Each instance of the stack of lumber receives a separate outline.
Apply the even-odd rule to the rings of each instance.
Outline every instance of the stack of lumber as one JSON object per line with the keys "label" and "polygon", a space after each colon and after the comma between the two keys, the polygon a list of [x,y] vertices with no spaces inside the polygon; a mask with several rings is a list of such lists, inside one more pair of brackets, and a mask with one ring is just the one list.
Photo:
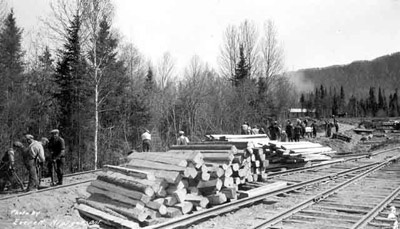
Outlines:
{"label": "stack of lumber", "polygon": [[305,141],[299,142],[283,142],[271,141],[266,149],[267,153],[266,158],[270,160],[270,165],[266,169],[270,171],[308,166],[312,163],[324,161],[331,160],[331,156],[327,156],[337,153],[329,147],[323,146],[317,143],[313,143]]}
{"label": "stack of lumber", "polygon": [[332,138],[335,139],[344,140],[342,141],[350,142],[352,138],[349,136],[345,135],[342,133],[333,133]]}
{"label": "stack of lumber", "polygon": [[266,134],[246,135],[219,135],[214,134],[210,135],[206,135],[207,141],[208,142],[214,141],[219,142],[227,142],[230,144],[234,145],[239,149],[244,149],[248,147],[250,143],[251,144],[257,147],[263,147],[264,145],[268,145],[269,141],[269,139]]}

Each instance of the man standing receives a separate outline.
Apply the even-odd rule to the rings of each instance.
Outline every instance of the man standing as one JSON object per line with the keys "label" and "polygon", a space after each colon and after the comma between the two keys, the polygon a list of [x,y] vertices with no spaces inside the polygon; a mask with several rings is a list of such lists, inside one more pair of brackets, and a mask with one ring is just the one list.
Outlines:
{"label": "man standing", "polygon": [[317,132],[316,127],[317,129],[316,125],[316,121],[315,121],[311,124],[312,130],[312,134],[313,138],[315,138],[317,134]]}
{"label": "man standing", "polygon": [[15,149],[11,148],[10,149],[6,151],[2,158],[0,162],[0,192],[4,191],[5,187],[8,181],[12,186],[16,184],[14,184],[14,180],[15,180],[13,176],[14,176],[13,171],[14,173],[14,150]]}
{"label": "man standing", "polygon": [[184,133],[183,131],[179,131],[179,136],[177,140],[177,145],[187,145],[189,143],[189,139],[185,136],[184,137]]}
{"label": "man standing", "polygon": [[296,126],[294,128],[294,140],[295,142],[299,142],[302,131],[301,121],[299,120],[298,119]]}
{"label": "man standing", "polygon": [[56,170],[57,178],[58,180],[57,185],[62,185],[63,181],[63,169],[65,162],[65,146],[64,139],[59,136],[59,129],[55,129],[50,132],[52,136],[50,137],[48,148],[50,152],[52,160],[52,166],[56,166]]}
{"label": "man standing", "polygon": [[145,129],[145,131],[141,136],[142,142],[142,146],[143,152],[149,152],[150,150],[151,134],[150,135],[149,130]]}
{"label": "man standing", "polygon": [[291,142],[293,141],[293,126],[290,120],[288,120],[287,123],[285,130],[287,135],[288,141]]}
{"label": "man standing", "polygon": [[29,134],[28,134],[24,136],[26,140],[29,145],[27,149],[28,157],[28,162],[29,180],[28,187],[27,191],[33,191],[37,190],[39,185],[38,172],[38,163],[43,164],[45,160],[44,154],[44,150],[42,144],[37,141],[35,141],[33,136]]}
{"label": "man standing", "polygon": [[246,122],[244,122],[241,127],[241,133],[242,135],[246,135],[249,134],[248,131],[249,127],[250,127],[248,123]]}

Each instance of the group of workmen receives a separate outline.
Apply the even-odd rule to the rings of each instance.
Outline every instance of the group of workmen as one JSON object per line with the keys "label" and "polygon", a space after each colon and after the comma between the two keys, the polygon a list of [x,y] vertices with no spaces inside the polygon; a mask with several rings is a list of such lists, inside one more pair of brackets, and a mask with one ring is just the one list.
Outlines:
{"label": "group of workmen", "polygon": [[[10,185],[11,189],[16,189],[19,185],[24,191],[24,187],[22,182],[19,178],[15,171],[15,154],[17,153],[21,154],[24,165],[29,175],[28,185],[25,191],[36,191],[39,187],[41,175],[46,174],[51,177],[51,185],[63,185],[63,172],[65,161],[65,143],[63,138],[61,137],[58,129],[55,129],[51,131],[50,130],[51,138],[42,137],[40,141],[34,139],[33,135],[29,134],[24,135],[24,143],[17,141],[13,143],[11,148],[8,149],[1,159],[0,164],[0,191],[4,191],[4,190],[8,182]],[[53,177],[56,173],[57,178]],[[47,173],[43,172],[47,169]]]}
{"label": "group of workmen", "polygon": [[[303,120],[297,119],[294,125],[291,120],[287,120],[287,122],[284,131],[280,126],[277,121],[271,121],[267,129],[269,131],[265,131],[262,127],[260,128],[255,124],[252,128],[248,122],[244,122],[241,127],[241,134],[247,135],[248,134],[267,134],[270,140],[276,140],[286,142],[286,141],[293,142],[298,142],[301,138],[310,137],[316,138],[317,134],[317,125],[315,119],[309,126],[309,121],[306,119]],[[333,123],[329,121],[325,121],[325,128],[326,136],[330,137],[332,132],[331,128],[335,127],[335,131],[338,132],[339,130],[339,126],[337,121],[333,115]]]}

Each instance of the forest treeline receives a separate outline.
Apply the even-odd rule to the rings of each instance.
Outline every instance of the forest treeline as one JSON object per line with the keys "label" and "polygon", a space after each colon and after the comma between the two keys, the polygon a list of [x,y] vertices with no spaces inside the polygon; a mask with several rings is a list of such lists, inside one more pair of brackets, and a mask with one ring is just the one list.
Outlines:
{"label": "forest treeline", "polygon": [[328,88],[330,87],[339,89],[342,86],[345,92],[349,92],[348,95],[350,98],[353,94],[357,98],[362,98],[368,95],[371,86],[375,87],[375,91],[380,87],[385,90],[387,97],[397,89],[400,87],[400,51],[392,54],[379,57],[370,61],[358,61],[345,65],[339,65],[320,68],[305,69],[287,73],[291,77],[300,78],[305,84],[309,84],[317,86],[319,85],[323,85]]}
{"label": "forest treeline", "polygon": [[[35,45],[34,50],[24,49],[21,42],[26,35],[18,23],[18,19],[11,9],[0,13],[0,143],[2,154],[16,140],[23,141],[23,134],[30,133],[37,139],[49,136],[49,131],[58,128],[66,143],[66,167],[70,172],[98,168],[105,164],[118,164],[130,149],[140,150],[140,135],[145,128],[160,137],[162,143],[152,151],[163,150],[175,142],[179,130],[183,130],[192,142],[198,140],[207,133],[238,133],[240,125],[245,121],[252,124],[267,125],[269,121],[284,117],[286,111],[297,102],[294,86],[286,77],[282,76],[283,66],[281,51],[272,22],[267,21],[262,33],[258,33],[254,24],[248,21],[227,27],[224,33],[218,69],[211,68],[196,55],[181,72],[176,67],[172,55],[166,52],[156,64],[148,61],[133,44],[123,40],[117,29],[113,27],[113,6],[109,0],[92,1],[88,0],[59,0],[50,2],[52,13],[44,22],[48,32],[40,36],[43,41],[51,41],[42,47]],[[17,155],[19,174],[23,169],[21,156]]]}
{"label": "forest treeline", "polygon": [[321,85],[310,92],[306,93],[301,93],[299,102],[301,107],[310,111],[314,110],[317,118],[329,117],[331,115],[351,117],[398,117],[400,114],[400,109],[398,97],[398,91],[396,88],[394,91],[390,92],[388,98],[386,95],[385,89],[370,87],[368,93],[362,97],[356,97],[353,93],[349,98],[346,94],[343,86],[327,88]]}

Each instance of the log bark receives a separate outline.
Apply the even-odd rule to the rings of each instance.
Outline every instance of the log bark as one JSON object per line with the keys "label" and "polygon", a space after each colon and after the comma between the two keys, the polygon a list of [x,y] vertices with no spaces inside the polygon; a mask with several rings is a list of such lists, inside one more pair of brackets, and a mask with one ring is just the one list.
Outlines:
{"label": "log bark", "polygon": [[99,180],[104,182],[109,183],[128,189],[137,191],[145,194],[151,197],[153,196],[155,192],[154,191],[152,187],[145,185],[144,185],[140,182],[129,180],[121,178],[118,178],[114,176],[113,177],[102,174],[101,174],[96,178]]}
{"label": "log bark", "polygon": [[106,213],[122,219],[127,219],[126,217],[114,211],[107,208],[107,204],[101,203],[99,203],[95,201],[88,200],[81,198],[79,198],[76,200],[78,204],[84,204],[91,207]]}
{"label": "log bark", "polygon": [[102,189],[93,186],[89,186],[87,189],[88,192],[92,194],[101,194],[111,199],[124,203],[128,204],[134,207],[135,206],[139,205],[144,204],[143,202],[136,199],[133,199],[124,195],[122,195],[118,193]]}
{"label": "log bark", "polygon": [[92,180],[91,186],[96,188],[101,189],[114,193],[122,195],[142,202],[145,203],[149,202],[151,197],[144,194],[143,193],[132,190],[128,190],[128,189],[117,186],[112,184],[97,180],[93,181]]}
{"label": "log bark", "polygon": [[136,208],[126,209],[111,205],[106,207],[121,214],[129,218],[131,218],[141,222],[145,221],[145,219],[149,216],[148,212],[144,209],[140,209]]}
{"label": "log bark", "polygon": [[131,228],[133,229],[140,228],[138,223],[133,222],[128,220],[122,219],[106,213],[84,204],[80,204],[76,207],[80,213],[88,217],[102,222],[112,227],[119,228]]}

